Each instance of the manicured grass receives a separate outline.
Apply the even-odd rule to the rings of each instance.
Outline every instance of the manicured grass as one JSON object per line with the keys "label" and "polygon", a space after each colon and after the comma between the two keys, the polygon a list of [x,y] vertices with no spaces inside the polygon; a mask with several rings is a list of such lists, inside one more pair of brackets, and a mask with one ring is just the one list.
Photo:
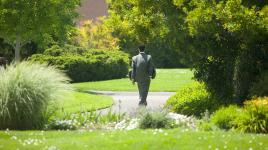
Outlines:
{"label": "manicured grass", "polygon": [[74,113],[82,111],[86,111],[95,110],[103,108],[106,108],[112,105],[113,103],[113,102],[112,98],[108,96],[96,95],[87,93],[77,92],[74,91],[74,92],[67,94],[60,100],[59,101],[59,108],[60,108],[57,113],[65,112],[68,113]]}
{"label": "manicured grass", "polygon": [[190,131],[179,129],[174,129],[172,130],[163,130],[162,132],[154,130],[144,130],[122,131],[46,131],[45,132],[39,131],[11,131],[7,132],[3,131],[0,132],[0,149],[6,150],[21,149],[19,150],[44,149],[55,149],[72,150],[76,149],[105,150],[149,150],[147,149],[156,150],[207,150],[211,149],[216,150],[216,149],[249,150],[268,150],[268,135],[254,134],[244,134],[228,132],[212,132]]}
{"label": "manicured grass", "polygon": [[[157,69],[157,74],[156,79],[152,80],[150,88],[150,91],[171,91],[169,92],[177,91],[178,89],[194,82],[192,79],[193,75],[193,72],[188,69]],[[132,85],[131,81],[127,78],[123,78],[125,79],[120,79],[104,81],[92,82],[77,83],[73,84],[78,90],[90,90],[111,91],[137,91],[137,85]]]}

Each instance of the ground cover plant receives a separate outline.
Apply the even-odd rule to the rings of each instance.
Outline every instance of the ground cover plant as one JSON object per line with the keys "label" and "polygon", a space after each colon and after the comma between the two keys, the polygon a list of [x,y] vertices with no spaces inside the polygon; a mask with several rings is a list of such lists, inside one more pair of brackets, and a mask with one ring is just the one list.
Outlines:
{"label": "ground cover plant", "polygon": [[[160,91],[165,91],[172,92],[176,91],[181,88],[193,83],[194,81],[192,80],[193,74],[192,70],[186,69],[156,69],[157,73],[156,78],[151,81],[150,91],[155,91],[153,92]],[[80,90],[92,90],[113,91],[137,91],[137,85],[133,86],[128,78],[127,78],[122,79],[110,80],[105,81],[89,82],[77,83],[73,84],[75,88],[79,89]]]}
{"label": "ground cover plant", "polygon": [[79,112],[73,113],[64,113],[64,114],[60,116],[56,116],[50,119],[49,123],[48,123],[44,129],[49,130],[77,130],[75,129],[84,130],[109,130],[114,129],[115,125],[125,117],[125,116],[124,112],[123,114],[113,113],[110,109],[108,113],[103,113],[96,111]]}

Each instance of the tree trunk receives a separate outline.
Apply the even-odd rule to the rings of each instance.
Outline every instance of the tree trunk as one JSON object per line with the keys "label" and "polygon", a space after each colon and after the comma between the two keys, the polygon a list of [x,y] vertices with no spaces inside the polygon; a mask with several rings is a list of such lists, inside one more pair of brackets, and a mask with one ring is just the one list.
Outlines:
{"label": "tree trunk", "polygon": [[255,63],[255,59],[253,55],[245,50],[245,51],[240,54],[237,59],[235,64],[234,79],[234,92],[236,100],[236,102],[241,104],[248,98],[249,92],[251,85],[255,79],[258,74],[258,70],[256,67]]}
{"label": "tree trunk", "polygon": [[21,40],[19,36],[17,36],[16,40],[16,44],[14,48],[15,50],[15,61],[16,63],[21,61],[19,60],[21,59],[20,56],[21,44]]}

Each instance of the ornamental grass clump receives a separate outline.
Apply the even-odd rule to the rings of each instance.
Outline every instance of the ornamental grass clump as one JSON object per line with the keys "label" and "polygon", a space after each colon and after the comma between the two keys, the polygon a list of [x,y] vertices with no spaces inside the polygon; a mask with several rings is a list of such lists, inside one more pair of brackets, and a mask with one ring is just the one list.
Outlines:
{"label": "ornamental grass clump", "polygon": [[243,113],[241,116],[242,117],[237,118],[235,121],[239,130],[243,132],[256,133],[268,133],[268,97],[255,97],[250,100],[244,102],[244,106]]}
{"label": "ornamental grass clump", "polygon": [[66,91],[71,89],[69,82],[69,78],[65,74],[50,66],[26,62],[22,62],[18,64],[13,64],[9,66],[5,69],[0,69],[0,129],[7,129],[5,128],[14,129],[37,129],[42,128],[48,119],[51,111],[48,106],[54,102],[62,96]]}
{"label": "ornamental grass clump", "polygon": [[142,109],[141,107],[139,114],[139,128],[143,129],[152,128],[173,128],[175,123],[168,115],[168,111],[166,110],[155,111],[151,111],[146,109]]}

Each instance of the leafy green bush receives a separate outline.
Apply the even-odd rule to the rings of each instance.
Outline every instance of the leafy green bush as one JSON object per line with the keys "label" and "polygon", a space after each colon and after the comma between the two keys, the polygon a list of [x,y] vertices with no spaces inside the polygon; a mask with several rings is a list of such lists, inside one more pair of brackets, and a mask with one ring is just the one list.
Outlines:
{"label": "leafy green bush", "polygon": [[52,67],[49,67],[45,65],[34,64],[27,62],[21,62],[23,63],[8,66],[6,69],[1,69],[0,72],[0,129],[10,128],[11,129],[29,129],[42,128],[44,124],[48,119],[51,113],[48,107],[51,102],[61,96],[62,92],[70,88],[68,83],[69,79],[63,73]]}
{"label": "leafy green bush", "polygon": [[94,49],[85,49],[69,45],[63,47],[55,46],[45,51],[44,54],[38,54],[34,55],[29,59],[32,61],[37,61],[43,63],[45,62],[51,65],[55,65],[60,69],[65,71],[70,78],[71,78],[73,82],[80,82],[93,81],[113,79],[125,77],[127,75],[128,69],[129,64],[128,55],[123,52],[116,50]]}
{"label": "leafy green bush", "polygon": [[159,111],[150,111],[145,109],[141,109],[139,113],[139,127],[143,129],[150,128],[172,128],[174,123],[172,119],[168,117],[168,115],[167,111],[163,110]]}
{"label": "leafy green bush", "polygon": [[227,129],[235,128],[236,126],[234,121],[241,115],[242,111],[242,109],[235,105],[231,105],[227,107],[223,107],[216,111],[211,117],[211,122],[217,126],[222,129]]}
{"label": "leafy green bush", "polygon": [[268,96],[268,71],[264,72],[260,75],[260,76],[258,81],[254,83],[253,84],[253,85],[250,90],[250,94],[251,98],[253,96]]}
{"label": "leafy green bush", "polygon": [[219,107],[219,103],[214,99],[211,96],[206,90],[204,85],[200,83],[195,83],[189,87],[184,88],[180,90],[166,102],[166,107],[168,107],[173,111],[177,113],[186,115],[190,116],[193,115],[199,117],[207,110],[212,113],[217,108]]}
{"label": "leafy green bush", "polygon": [[235,105],[231,105],[228,107],[224,107],[218,110],[212,115],[211,119],[211,123],[215,124],[217,126],[222,129],[230,129],[232,128],[243,132],[260,133],[268,133],[268,97],[260,97],[258,98],[254,98],[251,100],[244,102],[244,106],[243,108],[239,108],[239,107]]}
{"label": "leafy green bush", "polygon": [[237,126],[238,130],[245,132],[260,133],[268,133],[268,97],[261,97],[257,98],[254,98],[251,100],[245,102],[244,104],[245,104],[242,115],[238,118],[236,118],[235,122]]}

